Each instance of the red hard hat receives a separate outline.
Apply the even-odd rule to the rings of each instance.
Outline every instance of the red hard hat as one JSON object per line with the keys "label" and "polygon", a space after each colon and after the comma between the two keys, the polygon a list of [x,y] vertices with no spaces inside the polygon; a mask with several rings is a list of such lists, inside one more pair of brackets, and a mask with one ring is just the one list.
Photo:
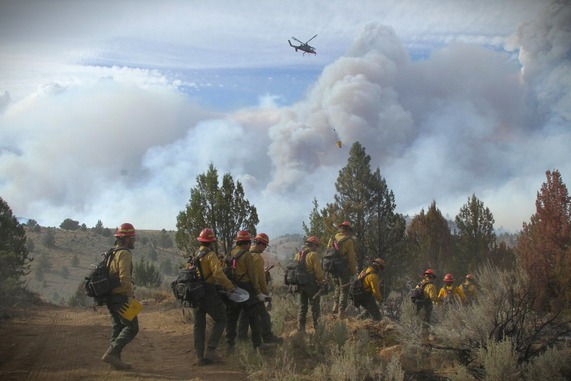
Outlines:
{"label": "red hard hat", "polygon": [[373,260],[372,260],[371,264],[379,266],[382,269],[386,268],[385,267],[385,263],[383,259],[381,258],[377,258]]}
{"label": "red hard hat", "polygon": [[351,224],[347,221],[344,221],[338,225],[338,228],[345,227],[350,228],[348,229],[352,229],[352,228]]}
{"label": "red hard hat", "polygon": [[235,239],[236,242],[251,241],[251,236],[249,232],[247,231],[239,231]]}
{"label": "red hard hat", "polygon": [[427,269],[424,273],[425,276],[427,276],[427,275],[435,277],[436,276],[433,270],[431,269]]}
{"label": "red hard hat", "polygon": [[452,274],[448,274],[450,273],[446,274],[443,280],[445,281],[443,282],[453,282],[454,279],[453,278]]}
{"label": "red hard hat", "polygon": [[116,233],[113,235],[116,237],[122,237],[120,238],[127,237],[134,237],[136,234],[135,229],[133,225],[129,223],[123,223],[116,229]]}
{"label": "red hard hat", "polygon": [[315,236],[311,236],[306,239],[306,243],[312,243],[319,246],[321,244],[320,240],[316,237]]}
{"label": "red hard hat", "polygon": [[269,243],[269,238],[267,234],[263,233],[260,233],[255,236],[254,241],[256,241],[260,243],[262,243],[267,246]]}
{"label": "red hard hat", "polygon": [[208,228],[204,228],[200,233],[198,238],[196,239],[200,242],[213,242],[217,240],[214,233],[212,229]]}
{"label": "red hard hat", "polygon": [[466,279],[471,279],[469,280],[473,279],[473,278],[472,274],[467,274],[466,277]]}

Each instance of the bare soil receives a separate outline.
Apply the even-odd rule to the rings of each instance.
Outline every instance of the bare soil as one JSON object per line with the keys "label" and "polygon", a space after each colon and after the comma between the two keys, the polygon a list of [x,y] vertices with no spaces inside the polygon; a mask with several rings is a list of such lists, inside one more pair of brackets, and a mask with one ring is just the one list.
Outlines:
{"label": "bare soil", "polygon": [[196,366],[193,344],[192,322],[188,315],[183,315],[181,309],[153,304],[145,306],[139,317],[140,331],[136,338],[125,348],[122,358],[133,365],[133,370],[125,371],[110,370],[109,365],[101,361],[101,357],[108,347],[111,326],[106,307],[90,308],[72,308],[47,305],[4,311],[0,323],[0,379],[5,381],[30,380],[62,381],[67,380],[172,380],[217,381],[221,380],[246,381],[247,375],[229,360],[203,367]]}

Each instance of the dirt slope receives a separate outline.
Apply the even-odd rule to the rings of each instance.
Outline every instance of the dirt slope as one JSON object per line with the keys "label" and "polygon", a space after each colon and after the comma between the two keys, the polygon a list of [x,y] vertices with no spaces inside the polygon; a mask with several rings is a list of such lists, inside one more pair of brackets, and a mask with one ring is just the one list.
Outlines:
{"label": "dirt slope", "polygon": [[217,381],[222,380],[247,381],[246,375],[228,361],[205,367],[196,367],[194,354],[192,333],[192,323],[187,316],[183,316],[180,309],[155,305],[146,305],[140,315],[140,331],[137,337],[123,352],[123,359],[133,365],[134,369],[130,371],[113,371],[99,359],[107,348],[110,331],[110,323],[105,306],[95,311],[91,308],[77,309],[53,306],[33,307],[9,312],[12,318],[0,320],[0,379],[5,381],[12,380],[58,380],[172,380]]}

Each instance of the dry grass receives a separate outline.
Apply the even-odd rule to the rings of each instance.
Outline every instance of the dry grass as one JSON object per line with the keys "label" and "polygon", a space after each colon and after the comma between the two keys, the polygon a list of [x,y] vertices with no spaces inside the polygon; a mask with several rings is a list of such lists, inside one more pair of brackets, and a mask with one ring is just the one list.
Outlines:
{"label": "dry grass", "polygon": [[[285,343],[263,353],[253,350],[250,343],[238,344],[234,355],[253,380],[319,381],[376,380],[473,380],[477,379],[562,380],[569,376],[569,364],[563,360],[569,358],[569,347],[550,348],[546,343],[553,343],[553,329],[537,330],[545,321],[546,316],[538,316],[526,308],[528,302],[524,287],[528,281],[515,272],[498,273],[495,269],[486,268],[479,273],[480,282],[486,285],[480,303],[469,306],[456,306],[447,310],[435,309],[431,335],[427,337],[413,305],[408,299],[393,295],[391,299],[390,317],[378,322],[356,320],[357,311],[348,310],[349,318],[342,321],[335,320],[328,312],[331,307],[331,294],[322,297],[322,320],[317,330],[309,329],[307,334],[296,332],[297,308],[297,295],[288,294],[283,286],[279,266],[273,270],[274,278],[272,320],[274,333],[285,338]],[[26,232],[36,247],[31,256],[45,255],[50,261],[52,268],[41,281],[34,279],[35,262],[28,280],[29,289],[40,292],[45,300],[61,303],[69,300],[88,271],[90,264],[99,262],[99,255],[112,245],[113,237],[100,237],[91,232],[70,232],[54,229],[56,248],[46,248],[43,244],[45,229],[40,233]],[[136,288],[136,294],[140,300],[174,309],[175,303],[167,284],[175,276],[165,276],[165,284],[159,289]],[[183,261],[182,253],[174,249],[164,250],[156,247],[159,259],[169,258],[175,263]],[[148,235],[147,243],[138,240],[138,246],[134,252],[135,258],[145,252],[145,245],[149,245],[156,232],[140,232],[141,236]],[[521,356],[524,348],[538,351],[528,358]],[[71,261],[75,254],[79,260],[78,266],[72,266]],[[59,270],[67,266],[69,273],[65,278]],[[512,335],[509,340],[504,340],[506,331]],[[191,313],[187,310],[187,320],[191,320]]]}

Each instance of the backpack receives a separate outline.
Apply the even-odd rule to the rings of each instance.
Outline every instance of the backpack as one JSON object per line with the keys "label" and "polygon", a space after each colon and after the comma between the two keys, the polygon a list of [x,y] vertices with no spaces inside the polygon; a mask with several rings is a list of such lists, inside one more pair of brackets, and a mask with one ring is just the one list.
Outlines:
{"label": "backpack", "polygon": [[204,283],[211,274],[206,278],[203,279],[202,275],[202,271],[200,263],[200,258],[204,257],[209,251],[201,251],[192,261],[189,268],[181,269],[177,277],[170,285],[176,299],[180,302],[182,306],[187,306],[191,308],[196,308],[204,297],[206,293]]}
{"label": "backpack", "polygon": [[426,285],[430,283],[430,282],[421,281],[415,288],[411,290],[410,296],[413,303],[421,303],[425,301],[426,299],[424,293],[424,289]]}
{"label": "backpack", "polygon": [[113,259],[117,249],[111,247],[107,252],[103,253],[104,259],[92,269],[88,275],[84,278],[83,285],[86,296],[94,298],[94,301],[97,305],[102,306],[110,295],[112,290],[120,285],[120,281],[118,277],[110,277],[109,272],[109,268],[110,264]]}
{"label": "backpack", "polygon": [[227,278],[235,285],[240,279],[235,279],[234,274],[234,272],[236,268],[238,259],[248,251],[247,249],[244,249],[239,252],[233,257],[226,260],[226,265],[223,270]]}
{"label": "backpack", "polygon": [[306,285],[310,283],[312,279],[312,275],[307,271],[306,264],[306,257],[307,251],[300,251],[300,259],[298,260],[293,259],[289,261],[287,265],[285,274],[284,281],[286,285],[293,285],[302,286]]}
{"label": "backpack", "polygon": [[365,296],[367,292],[365,291],[364,284],[364,279],[373,273],[367,273],[362,277],[358,277],[350,283],[349,290],[349,298],[352,300],[355,307],[359,307]]}
{"label": "backpack", "polygon": [[449,289],[445,287],[445,294],[444,298],[442,302],[444,304],[451,304],[455,302],[455,299],[453,293],[454,288],[452,287]]}
{"label": "backpack", "polygon": [[330,274],[334,277],[339,277],[347,272],[347,265],[344,260],[341,256],[339,249],[339,244],[347,239],[352,238],[349,236],[345,237],[338,242],[335,240],[335,236],[331,236],[332,244],[327,250],[322,260],[322,267],[325,272]]}

